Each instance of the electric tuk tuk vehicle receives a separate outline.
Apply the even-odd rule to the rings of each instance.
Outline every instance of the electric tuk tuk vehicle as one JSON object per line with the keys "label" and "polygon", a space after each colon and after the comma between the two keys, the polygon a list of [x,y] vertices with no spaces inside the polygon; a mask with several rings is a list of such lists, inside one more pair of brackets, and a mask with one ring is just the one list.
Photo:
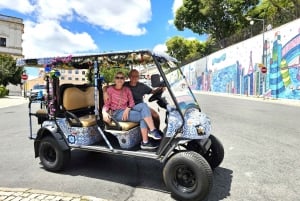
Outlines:
{"label": "electric tuk tuk vehicle", "polygon": [[[201,110],[197,101],[177,60],[164,53],[157,53],[147,50],[115,52],[63,57],[27,59],[17,59],[17,66],[26,66],[44,68],[47,96],[38,96],[34,99],[30,99],[29,106],[29,113],[30,139],[34,140],[35,157],[39,157],[44,168],[49,171],[61,171],[68,163],[73,149],[129,156],[144,157],[159,160],[163,165],[163,179],[167,188],[175,199],[184,200],[203,200],[209,193],[213,184],[213,169],[220,165],[224,157],[224,148],[218,138],[211,134],[211,121]],[[102,117],[103,97],[102,88],[110,74],[105,74],[106,71],[131,69],[135,68],[142,72],[146,72],[151,75],[151,87],[164,87],[166,90],[159,90],[148,99],[149,104],[156,104],[160,110],[163,136],[156,151],[146,151],[140,149],[141,136],[138,122],[119,122],[114,120],[109,124],[104,122]],[[68,71],[73,69],[77,71],[88,70],[87,77],[92,78],[91,82],[85,84],[63,83],[59,76],[62,70]],[[37,125],[32,124],[37,118]],[[33,112],[35,104],[37,110]]]}

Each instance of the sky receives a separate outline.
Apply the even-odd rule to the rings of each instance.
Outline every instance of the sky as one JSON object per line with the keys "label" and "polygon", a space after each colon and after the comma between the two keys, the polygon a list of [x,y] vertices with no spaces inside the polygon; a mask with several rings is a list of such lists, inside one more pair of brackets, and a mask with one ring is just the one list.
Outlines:
{"label": "sky", "polygon": [[189,30],[178,31],[173,23],[176,10],[182,5],[182,0],[78,0],[0,0],[0,14],[24,19],[23,20],[24,25],[23,42],[22,46],[24,58],[48,57],[77,54],[96,53],[115,51],[146,49],[157,51],[166,51],[165,41],[175,36],[180,36],[189,39],[197,39],[203,42],[206,38],[204,34],[200,36]]}

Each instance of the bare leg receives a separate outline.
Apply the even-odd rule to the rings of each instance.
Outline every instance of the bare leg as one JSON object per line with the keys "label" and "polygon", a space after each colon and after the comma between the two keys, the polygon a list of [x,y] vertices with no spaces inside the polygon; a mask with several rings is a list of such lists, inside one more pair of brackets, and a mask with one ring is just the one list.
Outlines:
{"label": "bare leg", "polygon": [[160,118],[158,113],[152,108],[150,108],[151,114],[153,119],[154,125],[157,129],[160,129]]}
{"label": "bare leg", "polygon": [[143,142],[147,142],[148,140],[148,129],[146,128],[141,128],[141,133]]}
{"label": "bare leg", "polygon": [[151,131],[155,129],[154,123],[152,117],[152,116],[148,117],[145,117],[144,120],[148,126],[150,130]]}

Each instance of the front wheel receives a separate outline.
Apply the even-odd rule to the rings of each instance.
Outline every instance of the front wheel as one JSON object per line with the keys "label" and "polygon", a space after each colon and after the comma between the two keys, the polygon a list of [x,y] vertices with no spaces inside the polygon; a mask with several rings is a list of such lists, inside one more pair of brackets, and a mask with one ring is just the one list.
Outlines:
{"label": "front wheel", "polygon": [[224,158],[224,148],[222,144],[214,135],[210,135],[209,137],[211,141],[211,145],[207,152],[204,155],[204,157],[210,165],[212,169],[214,169],[219,166],[222,162]]}
{"label": "front wheel", "polygon": [[54,171],[54,172],[62,170],[70,160],[70,150],[62,151],[58,144],[56,140],[52,137],[47,136],[41,140],[39,147],[39,154],[40,160],[45,169],[50,171]]}
{"label": "front wheel", "polygon": [[203,200],[209,193],[212,187],[212,182],[213,178],[212,175],[212,171],[209,165],[205,159],[199,154],[190,150],[185,152],[180,152],[171,157],[167,162],[163,170],[163,178],[167,188],[171,191],[171,194],[175,199],[185,201],[190,201]]}

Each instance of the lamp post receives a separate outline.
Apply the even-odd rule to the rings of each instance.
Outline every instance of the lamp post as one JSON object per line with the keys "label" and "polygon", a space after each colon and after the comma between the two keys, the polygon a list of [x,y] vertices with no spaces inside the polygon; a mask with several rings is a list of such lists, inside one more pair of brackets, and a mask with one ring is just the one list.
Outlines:
{"label": "lamp post", "polygon": [[265,29],[265,20],[263,19],[258,18],[246,17],[247,20],[250,21],[250,25],[254,25],[254,21],[256,20],[257,21],[262,21],[263,29],[262,35],[263,39],[263,44],[262,42],[263,46],[263,56],[262,61],[265,66],[267,62],[265,56],[267,55],[264,55],[264,49],[265,41],[264,37]]}
{"label": "lamp post", "polygon": [[[265,54],[265,41],[264,37],[265,29],[265,20],[263,19],[257,18],[253,18],[248,16],[248,17],[245,18],[249,21],[250,21],[250,25],[254,25],[254,21],[262,21],[263,29],[262,36],[263,40],[262,47],[263,52],[262,53],[262,62],[266,68],[267,62],[267,56]],[[265,92],[265,74],[264,72],[262,76],[263,83],[262,83],[263,85],[262,94],[266,93]]]}

